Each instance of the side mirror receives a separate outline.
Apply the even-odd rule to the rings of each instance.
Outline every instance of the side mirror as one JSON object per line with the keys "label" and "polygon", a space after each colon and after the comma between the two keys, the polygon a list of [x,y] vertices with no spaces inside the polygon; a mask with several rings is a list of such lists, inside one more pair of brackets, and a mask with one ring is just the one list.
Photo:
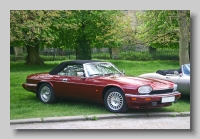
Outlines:
{"label": "side mirror", "polygon": [[83,80],[86,78],[84,72],[85,71],[79,71],[78,73],[77,71],[77,76],[81,78]]}
{"label": "side mirror", "polygon": [[83,76],[82,77],[81,75],[81,79],[84,80],[87,78]]}

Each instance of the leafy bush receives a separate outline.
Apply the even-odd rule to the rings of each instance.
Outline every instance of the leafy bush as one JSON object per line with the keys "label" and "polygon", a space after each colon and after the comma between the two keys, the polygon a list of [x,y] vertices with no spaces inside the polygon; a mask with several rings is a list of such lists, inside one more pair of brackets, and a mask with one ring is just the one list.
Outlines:
{"label": "leafy bush", "polygon": [[25,57],[24,56],[20,56],[10,55],[10,61],[24,61],[25,59]]}
{"label": "leafy bush", "polygon": [[95,53],[97,54],[92,54],[92,58],[95,59],[110,59],[110,54],[108,53]]}
{"label": "leafy bush", "polygon": [[[157,60],[179,60],[179,57],[178,50],[176,50],[165,48],[161,48],[163,49],[157,49],[153,51],[142,51],[128,50],[128,51],[124,49],[119,51],[118,58],[116,59],[121,60],[129,60],[140,61]],[[40,55],[40,56],[43,60],[44,61],[55,61],[70,60],[74,60],[76,59],[76,55],[74,54],[69,54],[65,56],[61,56],[57,55],[55,57],[51,55]],[[112,59],[110,57],[110,53],[108,52],[103,52],[99,51],[99,53],[93,53],[92,55],[92,59],[97,59],[108,60]],[[23,60],[24,61],[26,55],[22,56],[19,56],[15,57],[14,55],[10,55],[10,61],[19,61]]]}
{"label": "leafy bush", "polygon": [[138,61],[155,60],[179,60],[178,50],[169,50],[157,49],[159,50],[148,52],[150,51],[134,52],[136,51],[120,52],[119,55],[119,59],[124,60],[133,60]]}
{"label": "leafy bush", "polygon": [[54,56],[56,57],[52,56],[48,56],[40,55],[41,59],[44,61],[57,61],[66,60],[66,56]]}
{"label": "leafy bush", "polygon": [[127,52],[120,52],[119,55],[119,59],[126,60],[134,60],[138,61],[142,60],[146,61],[147,60],[152,60],[152,56],[147,52],[134,52],[131,51]]}
{"label": "leafy bush", "polygon": [[[68,59],[67,58],[66,56],[54,56],[56,57],[52,56],[48,56],[40,55],[40,56],[43,61],[60,61]],[[25,57],[27,56],[20,56],[10,55],[10,61],[25,61]]]}

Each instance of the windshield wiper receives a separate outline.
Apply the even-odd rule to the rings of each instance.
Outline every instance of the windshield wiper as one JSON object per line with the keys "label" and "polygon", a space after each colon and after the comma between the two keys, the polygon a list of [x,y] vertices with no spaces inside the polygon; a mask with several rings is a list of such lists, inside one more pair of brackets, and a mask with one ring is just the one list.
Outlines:
{"label": "windshield wiper", "polygon": [[92,75],[88,75],[91,76],[101,76],[103,74],[90,74]]}
{"label": "windshield wiper", "polygon": [[114,75],[115,75],[115,73],[108,73],[103,75],[109,75],[107,76]]}

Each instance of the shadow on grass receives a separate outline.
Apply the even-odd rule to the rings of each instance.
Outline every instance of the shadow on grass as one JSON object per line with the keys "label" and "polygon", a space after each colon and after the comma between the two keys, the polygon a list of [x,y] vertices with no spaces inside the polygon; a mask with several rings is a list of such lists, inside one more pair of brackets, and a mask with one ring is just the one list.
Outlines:
{"label": "shadow on grass", "polygon": [[190,95],[182,95],[180,99],[181,100],[188,102],[190,102]]}
{"label": "shadow on grass", "polygon": [[75,107],[74,106],[80,107],[91,108],[102,109],[100,110],[104,109],[105,109],[105,108],[104,104],[100,103],[90,102],[91,101],[78,100],[66,98],[59,98],[55,104],[63,105],[67,104],[69,106]]}

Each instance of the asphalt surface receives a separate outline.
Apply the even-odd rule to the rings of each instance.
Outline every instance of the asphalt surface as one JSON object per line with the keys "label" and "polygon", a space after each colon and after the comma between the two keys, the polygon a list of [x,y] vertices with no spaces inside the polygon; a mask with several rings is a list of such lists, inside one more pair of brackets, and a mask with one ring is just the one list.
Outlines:
{"label": "asphalt surface", "polygon": [[181,117],[190,116],[190,112],[152,112],[148,113],[121,113],[105,114],[89,115],[83,116],[85,115],[75,116],[71,116],[55,117],[37,118],[24,119],[10,120],[10,123],[11,125],[16,124],[35,123],[42,123],[57,122],[74,121],[86,121],[91,120],[108,119],[125,118],[141,118],[150,117],[148,118],[157,117]]}

